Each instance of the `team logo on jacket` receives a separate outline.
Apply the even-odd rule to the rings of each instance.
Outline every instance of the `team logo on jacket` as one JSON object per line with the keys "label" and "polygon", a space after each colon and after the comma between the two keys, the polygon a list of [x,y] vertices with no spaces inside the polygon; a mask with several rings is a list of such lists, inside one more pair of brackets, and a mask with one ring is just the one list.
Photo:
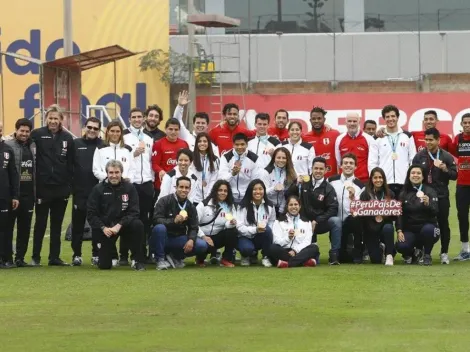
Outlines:
{"label": "team logo on jacket", "polygon": [[129,198],[128,194],[123,194],[122,197],[122,201],[124,202],[128,202]]}
{"label": "team logo on jacket", "polygon": [[323,201],[324,197],[323,193],[322,195],[321,193],[318,197],[319,202],[320,201]]}
{"label": "team logo on jacket", "polygon": [[323,141],[324,145],[328,145],[330,143],[330,139],[328,138],[324,138]]}
{"label": "team logo on jacket", "polygon": [[402,147],[406,147],[406,142],[400,142],[400,146]]}
{"label": "team logo on jacket", "polygon": [[63,141],[62,146],[63,144],[63,149],[67,149],[67,141]]}
{"label": "team logo on jacket", "polygon": [[9,159],[10,156],[8,152],[4,152],[4,158],[5,160],[9,160]]}
{"label": "team logo on jacket", "polygon": [[126,162],[126,158],[124,157],[121,158],[122,162]]}

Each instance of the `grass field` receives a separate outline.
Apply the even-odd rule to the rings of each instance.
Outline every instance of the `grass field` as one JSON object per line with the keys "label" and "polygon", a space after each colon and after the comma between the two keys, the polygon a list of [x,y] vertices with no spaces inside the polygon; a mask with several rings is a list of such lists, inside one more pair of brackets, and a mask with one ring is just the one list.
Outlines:
{"label": "grass field", "polygon": [[[394,267],[369,265],[329,267],[323,263],[319,267],[285,270],[257,267],[232,269],[213,267],[202,269],[189,265],[185,269],[159,272],[149,265],[146,272],[134,272],[124,267],[109,271],[98,271],[90,266],[90,245],[88,241],[85,245],[86,266],[82,267],[25,268],[0,271],[0,316],[4,322],[0,335],[2,351],[256,351],[466,351],[468,344],[466,333],[470,315],[467,282],[470,262],[440,266],[438,259],[440,243],[434,248],[434,263],[433,267],[403,266],[398,256]],[[452,232],[450,256],[456,255],[460,248],[454,204],[451,219]],[[63,242],[62,259],[70,261],[70,242]],[[326,238],[321,238],[321,250],[327,254]],[[45,242],[42,258],[47,258],[48,246]]]}

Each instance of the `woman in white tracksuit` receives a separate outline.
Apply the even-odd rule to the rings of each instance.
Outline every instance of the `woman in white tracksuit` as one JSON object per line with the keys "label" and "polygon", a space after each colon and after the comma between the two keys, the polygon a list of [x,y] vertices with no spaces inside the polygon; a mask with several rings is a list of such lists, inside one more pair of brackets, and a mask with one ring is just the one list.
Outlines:
{"label": "woman in white tracksuit", "polygon": [[301,205],[298,197],[294,195],[288,197],[287,202],[287,208],[285,213],[280,216],[279,220],[276,220],[273,227],[273,243],[270,248],[268,256],[272,263],[279,268],[297,267],[301,266],[312,267],[316,266],[316,259],[319,254],[319,249],[317,245],[312,243],[312,222],[303,220],[300,216],[300,211]]}
{"label": "woman in white tracksuit", "polygon": [[194,159],[191,165],[190,170],[197,176],[200,195],[200,199],[206,199],[212,191],[212,188],[218,178],[218,174],[220,163],[219,158],[214,153],[209,135],[205,132],[201,132],[196,136],[194,151]]}
{"label": "woman in white tracksuit", "polygon": [[132,148],[124,143],[123,132],[123,126],[119,121],[115,120],[107,124],[104,143],[95,150],[93,161],[93,166],[92,170],[94,175],[100,182],[107,178],[106,165],[109,161],[114,160],[120,161],[123,165],[123,171],[122,175],[123,179],[128,179],[129,172],[132,166],[132,161],[133,157],[132,152]]}

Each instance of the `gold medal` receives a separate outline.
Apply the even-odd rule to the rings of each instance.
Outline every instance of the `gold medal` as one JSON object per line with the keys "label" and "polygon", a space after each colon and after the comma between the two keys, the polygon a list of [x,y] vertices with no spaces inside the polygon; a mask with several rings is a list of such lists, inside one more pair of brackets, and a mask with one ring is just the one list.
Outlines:
{"label": "gold medal", "polygon": [[233,215],[231,213],[227,213],[225,214],[225,218],[228,222],[229,221],[233,220]]}
{"label": "gold medal", "polygon": [[262,221],[258,222],[258,228],[261,228],[262,229],[266,227],[266,223]]}
{"label": "gold medal", "polygon": [[383,217],[379,215],[375,217],[376,222],[381,223],[383,221]]}
{"label": "gold medal", "polygon": [[189,217],[188,216],[188,215],[187,211],[183,209],[183,210],[180,211],[179,215],[183,216],[185,218]]}
{"label": "gold medal", "polygon": [[392,154],[392,160],[397,160],[398,158],[398,154],[394,152]]}
{"label": "gold medal", "polygon": [[239,167],[241,167],[241,162],[242,161],[238,160],[234,162],[234,166]]}
{"label": "gold medal", "polygon": [[207,182],[206,181],[202,181],[202,186],[205,187],[207,186]]}
{"label": "gold medal", "polygon": [[310,178],[311,177],[307,175],[303,175],[302,178],[303,182],[309,182]]}
{"label": "gold medal", "polygon": [[434,161],[434,165],[439,168],[440,164],[441,166],[442,161],[438,159],[435,159]]}

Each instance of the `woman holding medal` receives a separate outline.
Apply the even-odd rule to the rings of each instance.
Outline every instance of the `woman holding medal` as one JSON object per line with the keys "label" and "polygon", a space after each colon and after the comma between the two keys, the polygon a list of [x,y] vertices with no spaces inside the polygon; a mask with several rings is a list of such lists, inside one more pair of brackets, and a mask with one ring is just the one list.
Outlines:
{"label": "woman holding medal", "polygon": [[199,190],[201,194],[201,199],[206,199],[209,195],[215,182],[217,181],[219,166],[220,163],[218,158],[214,153],[209,135],[205,132],[201,132],[196,136],[194,151],[194,159],[190,169],[198,178]]}
{"label": "woman holding medal", "polygon": [[[386,255],[385,266],[392,266],[394,263],[394,237],[393,218],[379,215],[377,216],[367,216],[362,217],[362,224],[364,240],[372,264],[381,264],[384,254]],[[389,189],[384,172],[381,168],[377,167],[371,171],[368,182],[365,187],[365,189],[360,196],[360,201],[369,201],[374,200],[385,201],[389,201],[395,198],[393,192]],[[385,248],[382,248],[381,244],[385,244]]]}
{"label": "woman holding medal", "polygon": [[257,255],[258,250],[262,249],[262,265],[266,267],[273,266],[267,256],[271,245],[273,236],[272,232],[272,228],[276,219],[275,208],[268,199],[265,184],[259,179],[254,179],[248,186],[245,195],[240,204],[240,208],[237,212],[237,229],[239,233],[238,248],[242,257],[241,262],[241,266],[247,266],[258,262]]}
{"label": "woman holding medal", "polygon": [[316,266],[316,262],[315,258],[319,255],[319,249],[317,245],[312,243],[312,237],[313,235],[311,222],[303,220],[300,216],[300,199],[293,195],[288,197],[287,202],[287,208],[285,213],[280,216],[279,220],[276,220],[273,227],[273,243],[270,248],[268,256],[272,264],[280,268],[297,267],[301,266],[312,267]]}
{"label": "woman holding medal", "polygon": [[[431,252],[435,243],[439,240],[440,231],[437,224],[438,204],[438,198],[434,189],[425,183],[423,168],[419,165],[412,165],[408,170],[405,183],[402,191],[399,196],[399,199],[402,203],[402,215],[398,217],[396,224],[397,234],[396,251],[401,253],[406,264],[411,264],[414,258],[420,265],[422,260],[423,265],[432,265]],[[422,253],[424,247],[424,258]]]}
{"label": "woman holding medal", "polygon": [[[224,247],[224,251],[220,263],[221,266],[228,267],[234,267],[234,250],[237,244],[238,234],[236,227],[237,222],[233,215],[237,212],[234,205],[232,191],[229,183],[224,180],[218,180],[214,185],[208,197],[202,202],[198,204],[197,209],[199,224],[199,231],[198,236],[204,240],[209,246],[208,252]],[[204,264],[206,253],[197,256],[197,261],[200,266],[205,266]]]}
{"label": "woman holding medal", "polygon": [[266,186],[267,190],[268,199],[274,204],[277,216],[279,216],[284,210],[286,202],[285,199],[285,192],[291,185],[297,183],[297,176],[292,161],[290,151],[286,148],[282,147],[275,150],[271,160],[267,167],[264,169],[263,176],[263,180]]}

